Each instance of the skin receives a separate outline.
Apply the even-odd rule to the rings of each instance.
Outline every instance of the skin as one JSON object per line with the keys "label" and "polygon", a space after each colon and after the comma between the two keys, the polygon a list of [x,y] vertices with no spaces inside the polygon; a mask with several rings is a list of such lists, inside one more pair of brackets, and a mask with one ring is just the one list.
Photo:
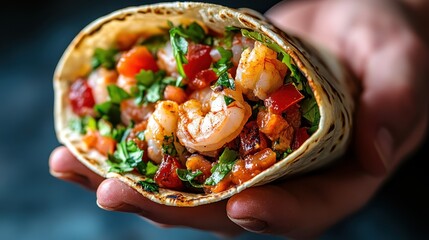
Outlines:
{"label": "skin", "polygon": [[246,230],[256,232],[276,234],[302,239],[317,237],[334,224],[364,206],[407,156],[417,148],[424,138],[427,127],[429,111],[427,93],[429,89],[425,71],[428,67],[429,53],[424,39],[428,39],[428,31],[419,23],[426,16],[422,12],[428,5],[426,1],[412,0],[400,2],[394,1],[359,1],[321,0],[319,1],[294,1],[290,3],[281,3],[272,8],[266,15],[279,28],[303,37],[328,49],[348,66],[352,72],[361,82],[362,90],[358,100],[358,109],[356,115],[356,129],[351,149],[336,166],[283,182],[248,189],[222,202],[191,208],[178,208],[159,205],[141,196],[132,189],[115,179],[104,179],[93,173],[76,160],[65,147],[60,147],[53,151],[50,158],[50,171],[55,177],[80,184],[97,192],[97,204],[105,210],[135,213],[162,226],[184,226],[206,230],[225,235],[234,235]]}

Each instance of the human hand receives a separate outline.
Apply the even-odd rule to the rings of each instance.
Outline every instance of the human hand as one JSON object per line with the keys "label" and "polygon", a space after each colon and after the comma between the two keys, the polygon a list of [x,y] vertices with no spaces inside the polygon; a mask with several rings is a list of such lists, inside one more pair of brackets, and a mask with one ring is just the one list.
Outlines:
{"label": "human hand", "polygon": [[160,205],[150,201],[116,179],[105,180],[88,170],[63,147],[53,152],[50,159],[51,174],[60,178],[80,183],[93,190],[97,189],[97,204],[106,210],[132,212],[158,223],[176,226],[186,226],[226,234],[237,234],[244,228],[251,231],[279,234],[296,238],[306,238],[319,235],[326,229],[363,206],[405,157],[416,148],[423,138],[426,128],[428,113],[428,100],[425,95],[428,91],[428,84],[424,79],[428,55],[428,51],[401,14],[390,1],[350,1],[325,0],[321,1],[304,1],[278,5],[268,12],[267,17],[279,27],[325,46],[346,63],[362,83],[363,91],[359,99],[359,106],[356,117],[356,130],[352,151],[334,168],[278,183],[248,189],[225,201],[193,208],[179,208]]}

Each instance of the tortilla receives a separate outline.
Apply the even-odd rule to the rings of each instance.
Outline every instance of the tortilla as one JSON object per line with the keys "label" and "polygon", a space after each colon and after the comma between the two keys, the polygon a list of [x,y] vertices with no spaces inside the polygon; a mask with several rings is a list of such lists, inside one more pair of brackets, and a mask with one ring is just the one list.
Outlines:
{"label": "tortilla", "polygon": [[[85,165],[94,172],[106,178],[115,178],[119,179],[152,201],[162,204],[174,206],[187,207],[211,203],[230,197],[252,186],[263,185],[278,179],[313,170],[329,164],[343,154],[347,148],[350,139],[352,127],[352,117],[355,107],[353,96],[355,85],[345,69],[331,56],[324,51],[312,47],[303,41],[280,31],[264,20],[257,14],[248,10],[238,10],[212,4],[184,2],[174,2],[126,8],[112,13],[96,20],[83,29],[69,45],[58,64],[54,76],[55,104],[55,127],[58,139]],[[222,192],[209,194],[188,193],[159,188],[159,192],[146,192],[138,182],[146,178],[133,173],[121,174],[109,172],[106,157],[94,150],[87,150],[82,144],[82,136],[72,131],[69,127],[69,121],[74,117],[68,98],[68,90],[72,81],[91,70],[91,58],[96,47],[106,48],[115,41],[116,36],[125,29],[129,32],[151,35],[160,33],[160,28],[167,28],[167,19],[175,25],[182,24],[186,25],[194,21],[202,23],[213,31],[222,32],[226,26],[249,29],[261,33],[279,45],[284,51],[288,53],[306,78],[314,93],[319,109],[321,117],[318,130],[299,148],[285,158],[248,181]]]}

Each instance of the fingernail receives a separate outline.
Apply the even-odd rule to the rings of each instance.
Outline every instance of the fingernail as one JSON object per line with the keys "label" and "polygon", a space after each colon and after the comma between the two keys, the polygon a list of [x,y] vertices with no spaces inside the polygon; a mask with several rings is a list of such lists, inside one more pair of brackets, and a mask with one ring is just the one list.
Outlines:
{"label": "fingernail", "polygon": [[264,231],[267,227],[267,226],[266,222],[256,219],[252,218],[238,219],[230,218],[231,222],[232,221],[243,228],[249,231],[259,233]]}
{"label": "fingernail", "polygon": [[103,205],[97,200],[97,205],[101,208],[108,211],[116,211],[127,212],[136,213],[141,211],[141,209],[132,205],[130,205],[126,203],[121,203],[113,206],[109,206]]}
{"label": "fingernail", "polygon": [[376,138],[374,143],[376,151],[377,151],[380,158],[382,160],[385,167],[387,169],[393,161],[392,156],[393,158],[393,139],[391,134],[387,129],[383,127],[377,132]]}

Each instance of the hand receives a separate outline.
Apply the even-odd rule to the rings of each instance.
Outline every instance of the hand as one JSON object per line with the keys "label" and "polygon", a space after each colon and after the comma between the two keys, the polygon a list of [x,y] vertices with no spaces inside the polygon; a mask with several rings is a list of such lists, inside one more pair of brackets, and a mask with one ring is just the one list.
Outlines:
{"label": "hand", "polygon": [[97,202],[100,207],[114,211],[133,212],[162,225],[185,226],[231,235],[241,232],[243,228],[251,231],[278,234],[296,238],[310,238],[318,235],[334,224],[363,206],[373,195],[385,180],[397,168],[401,161],[421,143],[427,126],[428,114],[428,83],[425,78],[425,72],[429,58],[428,50],[397,7],[390,1],[352,1],[322,0],[320,1],[296,1],[289,4],[281,3],[267,13],[267,17],[277,26],[328,48],[349,66],[352,71],[361,82],[363,88],[356,116],[356,130],[353,145],[348,154],[334,168],[278,183],[248,189],[225,201],[193,208],[179,208],[160,205],[150,201],[116,179],[105,180],[90,171],[74,158],[66,148],[62,147],[53,152],[50,159],[50,167],[53,175],[66,180],[79,183],[93,190],[97,189]]}

